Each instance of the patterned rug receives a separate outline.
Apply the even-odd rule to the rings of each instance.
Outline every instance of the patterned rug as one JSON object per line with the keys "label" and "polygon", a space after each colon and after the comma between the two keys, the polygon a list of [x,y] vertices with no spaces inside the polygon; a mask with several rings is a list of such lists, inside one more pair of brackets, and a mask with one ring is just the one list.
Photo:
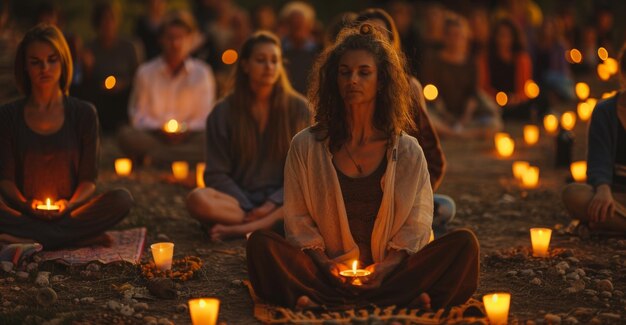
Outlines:
{"label": "patterned rug", "polygon": [[469,324],[484,325],[488,324],[484,307],[480,301],[472,298],[462,305],[436,311],[425,311],[418,309],[399,308],[392,306],[381,308],[374,306],[366,308],[337,311],[297,311],[269,304],[261,300],[255,293],[249,281],[244,281],[254,302],[254,317],[265,324],[400,324],[404,325],[413,324]]}
{"label": "patterned rug", "polygon": [[112,238],[112,244],[110,247],[96,246],[53,251],[45,251],[38,254],[44,261],[53,260],[70,265],[80,265],[95,261],[105,264],[118,261],[124,261],[135,264],[139,263],[144,247],[146,235],[146,228],[134,228],[120,231],[110,231],[106,233]]}

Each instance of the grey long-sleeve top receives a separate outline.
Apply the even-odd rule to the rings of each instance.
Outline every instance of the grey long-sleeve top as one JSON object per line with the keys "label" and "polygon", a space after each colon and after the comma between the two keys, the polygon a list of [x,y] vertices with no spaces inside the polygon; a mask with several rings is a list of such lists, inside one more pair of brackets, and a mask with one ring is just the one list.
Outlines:
{"label": "grey long-sleeve top", "polygon": [[595,188],[601,185],[606,184],[611,185],[613,182],[613,172],[617,146],[617,138],[619,122],[617,114],[617,102],[619,94],[597,104],[592,114],[588,132],[587,169],[587,182]]}
{"label": "grey long-sleeve top", "polygon": [[[218,103],[207,119],[206,132],[206,166],[204,177],[206,186],[227,194],[237,199],[242,209],[247,212],[269,200],[279,205],[283,205],[283,185],[285,156],[279,164],[267,158],[269,147],[267,133],[257,135],[258,147],[257,155],[250,161],[242,161],[240,153],[233,151],[232,141],[233,128],[238,127],[229,122],[230,104],[230,95]],[[307,102],[303,97],[294,95],[289,100],[289,118],[292,126],[309,126],[310,116]],[[300,130],[294,129],[291,134],[295,134]],[[266,128],[272,128],[269,124]]]}

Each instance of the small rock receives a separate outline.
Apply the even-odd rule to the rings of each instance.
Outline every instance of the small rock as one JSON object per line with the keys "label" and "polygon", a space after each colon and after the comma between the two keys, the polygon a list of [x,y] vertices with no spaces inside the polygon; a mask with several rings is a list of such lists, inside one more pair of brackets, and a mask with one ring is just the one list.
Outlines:
{"label": "small rock", "polygon": [[87,271],[95,272],[99,272],[101,270],[101,266],[99,264],[95,263],[90,263],[86,268]]}
{"label": "small rock", "polygon": [[515,276],[519,273],[516,271],[509,271],[505,274],[508,276]]}
{"label": "small rock", "polygon": [[597,296],[598,294],[599,293],[595,290],[589,289],[585,289],[587,290],[584,290],[585,295],[593,296]]}
{"label": "small rock", "polygon": [[21,288],[17,286],[13,286],[12,288],[11,286],[11,290],[16,291],[21,291]]}
{"label": "small rock", "polygon": [[561,322],[561,317],[557,316],[559,315],[551,314],[546,314],[544,317],[545,320],[547,324],[560,324]]}
{"label": "small rock", "polygon": [[566,279],[569,280],[579,280],[580,278],[579,274],[575,272],[571,272],[566,275]]}
{"label": "small rock", "polygon": [[176,306],[176,311],[179,313],[186,313],[188,311],[188,307],[187,304],[180,304]]}
{"label": "small rock", "polygon": [[140,313],[138,313],[133,316],[134,317],[138,319],[142,319],[143,317],[144,316]]}
{"label": "small rock", "polygon": [[37,270],[38,268],[38,264],[33,262],[32,262],[28,264],[27,263],[26,270],[28,273],[33,272]]}
{"label": "small rock", "polygon": [[23,280],[27,280],[29,277],[29,273],[22,271],[18,271],[16,274],[16,277],[17,275],[18,279]]}
{"label": "small rock", "polygon": [[565,274],[567,270],[568,271],[570,267],[568,263],[564,261],[558,263],[555,267],[558,273],[561,274]]}
{"label": "small rock", "polygon": [[138,312],[144,311],[149,309],[149,307],[147,303],[137,303],[133,305],[133,309]]}
{"label": "small rock", "polygon": [[614,288],[612,283],[610,280],[606,279],[604,280],[600,280],[597,284],[598,289],[601,291],[607,291],[612,292]]}
{"label": "small rock", "polygon": [[47,307],[52,305],[57,301],[58,297],[57,293],[51,288],[47,287],[45,288],[39,289],[36,294],[35,298],[38,304],[44,307]]}
{"label": "small rock", "polygon": [[618,297],[622,297],[624,296],[624,292],[620,290],[614,290],[613,293],[614,296]]}
{"label": "small rock", "polygon": [[590,320],[589,324],[594,325],[601,325],[602,323],[602,322],[599,318],[595,317]]}
{"label": "small rock", "polygon": [[107,303],[107,308],[108,308],[115,311],[119,310],[121,307],[120,303],[116,301],[113,300],[109,300]]}
{"label": "small rock", "polygon": [[606,298],[612,298],[612,293],[608,291],[602,291],[600,294],[601,297]]}
{"label": "small rock", "polygon": [[158,234],[156,238],[158,239],[156,240],[162,241],[169,242],[171,241],[169,237],[165,234],[161,233],[162,234]]}
{"label": "small rock", "polygon": [[581,317],[588,317],[592,315],[593,315],[594,311],[592,308],[580,307],[576,307],[572,313],[574,316]]}
{"label": "small rock", "polygon": [[621,315],[613,313],[601,313],[599,314],[600,318],[608,319],[606,320],[616,321],[621,319]]}
{"label": "small rock", "polygon": [[152,316],[146,316],[142,318],[144,319],[143,320],[144,324],[149,325],[156,325],[157,323],[157,318]]}
{"label": "small rock", "polygon": [[64,280],[64,277],[61,275],[55,275],[51,277],[50,281],[53,283],[55,283],[60,282]]}
{"label": "small rock", "polygon": [[536,277],[534,278],[530,281],[531,284],[536,285],[541,285],[542,283],[541,279],[540,279]]}
{"label": "small rock", "polygon": [[578,258],[574,257],[569,257],[565,259],[571,263],[575,264],[580,263],[580,260]]}
{"label": "small rock", "polygon": [[50,275],[50,272],[42,271],[40,273],[39,271],[36,277],[35,282],[35,283],[40,286],[49,286],[50,283],[49,279]]}
{"label": "small rock", "polygon": [[0,264],[1,269],[5,272],[7,272],[7,273],[12,271],[14,266],[12,262],[6,261],[1,261]]}
{"label": "small rock", "polygon": [[232,281],[231,280],[231,284],[235,286],[240,286],[242,285],[242,281],[237,279],[236,279]]}
{"label": "small rock", "polygon": [[524,270],[523,270],[519,273],[523,276],[527,276],[530,277],[535,275],[535,272],[531,269],[526,269]]}
{"label": "small rock", "polygon": [[580,268],[578,268],[574,271],[581,277],[585,277],[586,275],[586,271],[585,273],[584,269]]}
{"label": "small rock", "polygon": [[125,316],[132,316],[135,312],[133,308],[127,305],[122,305],[120,309],[119,310],[120,314],[124,315]]}
{"label": "small rock", "polygon": [[158,318],[157,325],[173,325],[173,324],[169,319],[165,318],[160,318],[159,320]]}
{"label": "small rock", "polygon": [[93,303],[95,302],[95,298],[91,297],[85,297],[80,299],[80,302],[85,303]]}
{"label": "small rock", "polygon": [[565,324],[574,325],[579,323],[577,319],[575,317],[571,316],[570,316],[568,317],[564,320],[564,322]]}

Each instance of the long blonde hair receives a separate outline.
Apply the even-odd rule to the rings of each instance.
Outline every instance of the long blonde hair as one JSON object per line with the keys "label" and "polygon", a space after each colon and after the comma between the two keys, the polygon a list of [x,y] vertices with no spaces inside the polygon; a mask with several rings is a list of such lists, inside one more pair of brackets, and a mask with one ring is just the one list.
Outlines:
{"label": "long blonde hair", "polygon": [[[256,141],[258,128],[250,110],[255,96],[252,90],[248,74],[243,69],[243,62],[249,60],[256,45],[264,43],[269,43],[281,48],[281,43],[275,35],[267,31],[259,31],[250,36],[242,46],[240,57],[236,67],[234,88],[229,98],[230,110],[228,117],[229,123],[234,126],[232,136],[232,152],[237,152],[244,162],[252,160],[256,155],[258,150]],[[298,95],[289,82],[280,57],[278,79],[274,85],[270,100],[270,111],[266,129],[269,147],[268,158],[274,161],[284,161],[292,138],[297,132],[307,126],[302,123],[292,123],[289,110],[291,98]]]}

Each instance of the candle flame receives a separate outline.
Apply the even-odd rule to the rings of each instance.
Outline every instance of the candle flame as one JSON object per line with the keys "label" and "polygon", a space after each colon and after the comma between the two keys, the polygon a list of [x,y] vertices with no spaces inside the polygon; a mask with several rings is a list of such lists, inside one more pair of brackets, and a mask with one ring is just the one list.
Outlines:
{"label": "candle flame", "polygon": [[493,294],[492,296],[492,300],[494,303],[498,301],[498,294]]}
{"label": "candle flame", "polygon": [[201,308],[205,308],[207,304],[206,303],[204,299],[200,299],[199,303],[199,307]]}
{"label": "candle flame", "polygon": [[166,132],[168,132],[173,133],[178,131],[179,129],[179,124],[175,119],[171,119],[165,124],[164,128]]}
{"label": "candle flame", "polygon": [[354,260],[352,264],[352,269],[354,273],[356,273],[357,267],[357,260]]}
{"label": "candle flame", "polygon": [[48,209],[51,209],[51,202],[50,198],[47,198],[46,200],[46,204]]}

